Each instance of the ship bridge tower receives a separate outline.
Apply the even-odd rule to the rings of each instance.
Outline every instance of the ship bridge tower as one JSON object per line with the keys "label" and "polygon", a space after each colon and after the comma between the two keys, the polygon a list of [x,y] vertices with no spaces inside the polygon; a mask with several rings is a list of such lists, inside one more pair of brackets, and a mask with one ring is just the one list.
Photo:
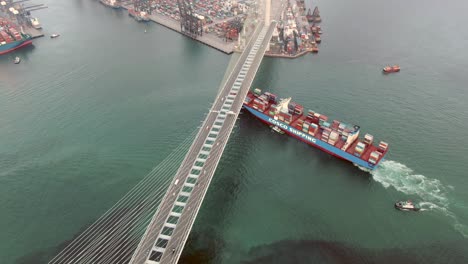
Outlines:
{"label": "ship bridge tower", "polygon": [[288,98],[282,99],[277,103],[276,110],[274,114],[276,115],[280,112],[284,113],[288,113],[288,106],[292,98],[290,97]]}

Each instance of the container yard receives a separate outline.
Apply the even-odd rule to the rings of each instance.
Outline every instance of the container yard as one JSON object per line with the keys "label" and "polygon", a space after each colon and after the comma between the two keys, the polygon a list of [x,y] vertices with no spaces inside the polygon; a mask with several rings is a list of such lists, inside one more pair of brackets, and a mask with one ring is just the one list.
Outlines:
{"label": "container yard", "polygon": [[[187,35],[192,38],[227,54],[231,54],[234,50],[245,21],[247,13],[255,1],[236,1],[226,0],[222,1],[208,0],[197,1],[188,6],[191,15],[188,19],[186,15],[181,15],[177,0],[133,0],[121,1],[99,0],[104,5],[113,9],[121,8],[126,9],[129,15],[139,22],[143,22],[152,21],[183,34]],[[185,23],[181,21],[184,17],[190,23]]]}
{"label": "container yard", "polygon": [[270,50],[266,52],[265,56],[285,58],[296,58],[304,55],[310,52],[314,53],[318,53],[319,49],[318,46],[321,41],[322,28],[316,24],[321,22],[321,20],[318,7],[315,7],[313,14],[309,8],[306,14],[306,5],[303,0],[299,0],[292,2],[288,1],[286,7],[281,16],[278,26],[273,35],[270,45]]}
{"label": "container yard", "polygon": [[[103,5],[115,9],[123,8],[133,18],[138,22],[144,22],[153,21],[175,31],[186,35],[202,43],[228,54],[239,50],[241,40],[239,38],[245,23],[248,13],[252,11],[256,1],[246,0],[235,1],[229,0],[202,0],[189,3],[184,1],[180,2],[176,0],[99,0]],[[296,58],[311,52],[316,54],[319,50],[318,46],[321,41],[322,28],[317,24],[321,22],[319,10],[316,6],[313,11],[307,9],[303,0],[296,0],[285,3],[278,25],[273,34],[270,45],[270,49],[266,52],[266,56],[282,58]],[[183,7],[179,8],[180,3]]]}

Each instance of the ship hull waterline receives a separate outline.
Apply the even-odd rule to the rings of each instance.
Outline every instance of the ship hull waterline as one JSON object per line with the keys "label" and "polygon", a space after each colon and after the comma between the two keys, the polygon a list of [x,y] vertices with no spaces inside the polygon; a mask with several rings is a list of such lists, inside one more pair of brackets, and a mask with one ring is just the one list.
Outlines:
{"label": "ship hull waterline", "polygon": [[0,55],[2,55],[13,51],[21,48],[32,44],[32,40],[27,40],[22,43],[18,45],[12,45],[12,46],[5,49],[4,50],[0,50]]}
{"label": "ship hull waterline", "polygon": [[[277,126],[283,131],[289,135],[301,141],[319,149],[331,155],[346,161],[352,163],[357,166],[366,171],[371,171],[378,167],[379,163],[384,160],[385,157],[382,157],[377,164],[374,165],[348,153],[328,144],[328,143],[315,138],[312,136],[289,126],[289,125],[278,120],[274,120],[273,118],[250,107],[244,104],[243,108],[253,115],[265,124],[270,125]],[[313,140],[305,139],[298,135],[305,135]],[[280,124],[280,126],[277,125]]]}

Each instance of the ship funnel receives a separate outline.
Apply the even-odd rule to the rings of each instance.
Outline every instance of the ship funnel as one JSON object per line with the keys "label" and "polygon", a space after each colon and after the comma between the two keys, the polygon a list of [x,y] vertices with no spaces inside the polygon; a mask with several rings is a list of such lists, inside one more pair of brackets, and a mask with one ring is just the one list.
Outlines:
{"label": "ship funnel", "polygon": [[277,108],[279,111],[284,113],[288,113],[288,107],[290,100],[291,102],[291,97],[283,99],[282,98],[278,104],[277,103]]}

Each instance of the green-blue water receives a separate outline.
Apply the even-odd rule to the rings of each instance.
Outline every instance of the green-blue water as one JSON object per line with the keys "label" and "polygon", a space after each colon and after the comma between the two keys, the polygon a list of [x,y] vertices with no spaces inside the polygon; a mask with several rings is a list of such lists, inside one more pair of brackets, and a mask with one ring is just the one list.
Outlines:
{"label": "green-blue water", "polygon": [[[294,139],[275,134],[248,114],[242,114],[226,150],[194,227],[191,243],[184,254],[185,263],[194,254],[204,255],[199,262],[224,263],[458,263],[468,263],[468,196],[466,192],[468,109],[467,105],[468,31],[464,30],[468,3],[461,0],[446,3],[439,1],[328,0],[318,2],[322,18],[323,39],[319,55],[309,55],[295,60],[265,59],[253,85],[285,97],[290,96],[305,106],[340,120],[361,125],[361,129],[390,144],[390,152],[384,165],[371,175]],[[58,1],[47,0],[48,9],[35,12],[43,24],[45,33],[61,33],[58,39],[45,38],[34,40],[34,46],[0,58],[0,263],[45,263],[56,251],[56,247],[94,221],[162,160],[197,127],[213,100],[230,58],[156,24],[138,24],[124,12],[107,9],[94,0]],[[426,211],[415,214],[393,210],[394,201],[409,198],[421,202]],[[403,69],[399,74],[381,75],[381,68],[387,64],[399,64]],[[12,61],[17,54],[23,58],[21,64],[15,66]]]}

